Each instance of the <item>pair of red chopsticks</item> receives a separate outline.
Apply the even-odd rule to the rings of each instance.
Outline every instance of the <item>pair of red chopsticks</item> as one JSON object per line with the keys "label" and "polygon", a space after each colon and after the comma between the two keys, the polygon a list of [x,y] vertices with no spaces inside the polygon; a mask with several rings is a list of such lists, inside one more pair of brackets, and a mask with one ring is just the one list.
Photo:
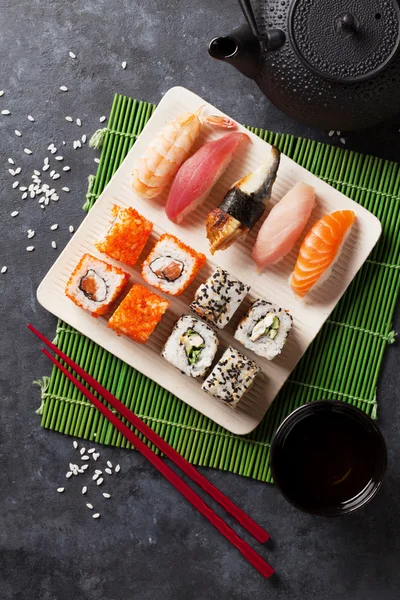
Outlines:
{"label": "pair of red chopsticks", "polygon": [[[185,482],[105,405],[57,360],[46,349],[42,348],[43,353],[64,373],[85,396],[136,448],[185,498],[219,530],[264,577],[268,578],[274,573],[274,569],[246,542],[235,533],[224,520],[207,505],[197,493],[188,486]],[[215,500],[245,528],[259,543],[264,543],[270,538],[269,534],[202,475],[193,466],[137,416],[59,349],[34,327],[28,323],[28,328],[100,395],[130,423],[162,452],[177,466]]]}

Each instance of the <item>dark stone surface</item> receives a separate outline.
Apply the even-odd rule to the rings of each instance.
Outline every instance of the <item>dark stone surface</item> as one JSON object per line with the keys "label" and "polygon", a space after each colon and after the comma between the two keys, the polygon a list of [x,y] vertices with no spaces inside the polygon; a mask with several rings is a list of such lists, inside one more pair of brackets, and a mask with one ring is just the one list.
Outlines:
{"label": "dark stone surface", "polygon": [[[101,114],[108,114],[114,91],[157,102],[168,88],[179,83],[199,93],[242,122],[328,141],[328,136],[292,122],[265,101],[254,85],[229,67],[209,59],[206,48],[209,39],[241,22],[239,10],[232,0],[171,1],[155,0],[148,2],[92,0],[76,1],[2,0],[0,26],[1,73],[0,88],[5,90],[0,109],[10,108],[12,115],[0,117],[1,151],[0,260],[9,270],[0,277],[2,313],[0,447],[2,462],[0,481],[0,599],[5,600],[132,600],[208,600],[214,597],[238,600],[249,598],[280,600],[394,600],[400,596],[400,526],[399,357],[396,345],[388,348],[378,388],[380,422],[389,448],[389,468],[381,493],[366,509],[346,518],[327,520],[306,516],[291,508],[273,487],[212,469],[204,473],[234,500],[268,528],[276,542],[273,550],[261,550],[280,573],[275,580],[265,581],[136,453],[103,448],[99,462],[120,462],[122,470],[109,487],[113,499],[101,501],[97,488],[91,495],[103,516],[95,522],[84,505],[80,478],[68,481],[63,477],[73,456],[72,439],[41,429],[35,412],[40,398],[30,383],[50,370],[37,342],[25,331],[25,322],[32,321],[51,338],[56,320],[36,303],[35,288],[69,238],[68,224],[78,225],[85,214],[81,211],[88,174],[95,171],[93,150],[73,150],[70,141],[97,128]],[[21,185],[29,180],[33,168],[41,166],[49,142],[54,141],[72,169],[59,180],[72,191],[43,211],[34,200],[20,201],[20,194],[12,189],[7,160],[10,155],[24,170],[18,178]],[[398,158],[399,120],[374,131],[347,135],[347,147],[390,158]],[[66,114],[83,119],[82,129],[63,120]],[[36,229],[36,236],[28,243],[26,229]],[[68,489],[62,496],[55,491],[60,484]],[[31,157],[22,153],[25,146],[35,151]],[[36,250],[29,254],[24,248],[32,242]],[[69,49],[77,53],[77,60],[68,59]],[[18,218],[10,218],[11,210],[21,210]],[[59,85],[68,85],[69,93],[59,92]],[[50,232],[51,223],[59,223],[59,230]],[[23,132],[22,139],[13,135],[16,128]],[[121,70],[122,60],[129,62],[126,71]],[[35,124],[27,121],[27,114],[35,116]],[[58,250],[51,249],[51,240],[57,241]],[[400,328],[399,312],[394,327]]]}

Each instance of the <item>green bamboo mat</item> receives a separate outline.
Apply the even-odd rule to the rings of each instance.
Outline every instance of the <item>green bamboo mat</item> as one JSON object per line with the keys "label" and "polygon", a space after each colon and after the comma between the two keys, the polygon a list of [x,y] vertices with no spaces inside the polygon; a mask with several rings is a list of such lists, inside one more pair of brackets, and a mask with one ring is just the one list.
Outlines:
{"label": "green bamboo mat", "polygon": [[[270,443],[275,430],[284,417],[300,405],[321,398],[337,399],[356,406],[375,418],[377,414],[376,386],[380,367],[386,345],[394,341],[391,323],[399,286],[399,250],[400,168],[399,164],[291,136],[250,128],[257,135],[280,148],[282,152],[375,214],[383,225],[382,237],[369,258],[276,399],[258,428],[246,437],[235,436],[202,415],[61,321],[56,328],[58,346],[144,420],[192,463],[226,470],[267,482],[272,480],[269,465]],[[132,447],[85,399],[56,368],[42,382],[41,424],[46,428],[92,441],[127,448]],[[102,142],[101,160],[96,176],[91,176],[85,209],[89,210],[124,158],[155,109],[154,105],[116,94],[107,127],[96,139]]]}

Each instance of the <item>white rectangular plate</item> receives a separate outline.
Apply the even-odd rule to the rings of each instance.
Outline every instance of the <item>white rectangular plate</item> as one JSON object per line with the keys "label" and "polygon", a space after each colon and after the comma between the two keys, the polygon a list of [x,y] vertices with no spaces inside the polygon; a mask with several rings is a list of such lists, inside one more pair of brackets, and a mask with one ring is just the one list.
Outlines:
{"label": "white rectangular plate", "polygon": [[[226,251],[210,255],[205,234],[205,223],[208,212],[219,203],[232,183],[256,168],[269,153],[270,145],[241,127],[251,138],[251,143],[235,156],[228,169],[216,184],[204,205],[189,216],[188,220],[179,226],[168,220],[163,209],[168,191],[154,201],[145,200],[134,193],[131,186],[133,164],[166,122],[186,111],[195,111],[202,105],[206,105],[205,114],[224,114],[187,89],[176,87],[168,91],[124,161],[109,183],[80,227],[39,286],[37,294],[39,302],[48,310],[130,365],[134,367],[199,411],[234,433],[242,435],[250,432],[257,426],[291,372],[314,338],[375,245],[381,233],[380,221],[369,212],[283,155],[269,206],[273,206],[296,182],[303,181],[313,186],[317,196],[317,202],[305,231],[319,218],[325,214],[339,209],[351,209],[356,213],[357,219],[330,278],[305,301],[297,301],[292,294],[288,282],[304,234],[290,254],[280,263],[260,274],[251,259],[251,252],[259,226],[252,231],[246,240],[238,242]],[[136,343],[108,329],[106,319],[96,319],[72,303],[64,294],[65,286],[70,274],[83,254],[89,252],[113,263],[117,263],[98,253],[93,244],[100,238],[111,219],[111,208],[113,204],[133,206],[154,223],[154,231],[140,259],[146,258],[150,248],[161,233],[168,231],[207,256],[208,262],[186,292],[178,298],[170,297],[171,307],[145,346]],[[221,352],[230,344],[243,351],[260,365],[262,372],[253,388],[234,410],[201,390],[201,381],[186,377],[163,360],[159,355],[177,317],[186,312],[198,284],[205,280],[217,264],[253,287],[251,293],[227,327],[218,333]],[[242,347],[233,337],[235,327],[252,300],[258,297],[269,300],[290,311],[293,317],[293,328],[282,354],[271,362],[254,355]],[[223,135],[224,131],[203,126],[195,150],[205,142]],[[133,269],[126,268],[131,274],[133,282],[141,282],[141,261]]]}

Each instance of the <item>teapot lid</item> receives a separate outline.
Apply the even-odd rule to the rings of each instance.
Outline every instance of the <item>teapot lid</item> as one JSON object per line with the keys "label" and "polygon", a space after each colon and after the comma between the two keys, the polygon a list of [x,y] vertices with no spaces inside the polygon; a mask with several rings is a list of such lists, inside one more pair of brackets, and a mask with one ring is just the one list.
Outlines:
{"label": "teapot lid", "polygon": [[370,78],[386,67],[397,51],[400,41],[400,10],[397,0],[292,0],[289,22],[291,39],[298,55],[310,68],[321,76],[339,82],[357,82]]}

